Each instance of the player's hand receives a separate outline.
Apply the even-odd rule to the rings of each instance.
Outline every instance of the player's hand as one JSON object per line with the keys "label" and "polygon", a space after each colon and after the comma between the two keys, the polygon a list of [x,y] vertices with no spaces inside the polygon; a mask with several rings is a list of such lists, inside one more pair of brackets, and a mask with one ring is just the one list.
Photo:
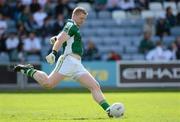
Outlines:
{"label": "player's hand", "polygon": [[54,36],[50,38],[50,44],[52,45],[57,41],[57,37],[55,36]]}
{"label": "player's hand", "polygon": [[46,59],[49,64],[54,64],[55,62],[55,55],[52,53],[50,53],[50,54],[46,56]]}

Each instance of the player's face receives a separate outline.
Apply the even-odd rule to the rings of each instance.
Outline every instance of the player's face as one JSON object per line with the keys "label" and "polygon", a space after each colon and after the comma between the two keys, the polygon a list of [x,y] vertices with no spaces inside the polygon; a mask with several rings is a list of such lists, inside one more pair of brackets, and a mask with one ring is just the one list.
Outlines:
{"label": "player's face", "polygon": [[82,14],[84,13],[79,13],[77,16],[76,22],[78,26],[81,26],[84,22],[87,16],[88,15]]}

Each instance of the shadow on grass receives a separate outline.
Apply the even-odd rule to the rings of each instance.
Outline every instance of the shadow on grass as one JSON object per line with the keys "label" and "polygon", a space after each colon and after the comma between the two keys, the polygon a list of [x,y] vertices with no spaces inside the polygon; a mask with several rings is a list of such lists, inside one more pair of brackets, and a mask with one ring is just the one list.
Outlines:
{"label": "shadow on grass", "polygon": [[80,118],[71,118],[74,120],[101,120],[110,119],[108,118],[82,118],[78,117]]}
{"label": "shadow on grass", "polygon": [[93,118],[81,117],[78,117],[74,118],[53,118],[39,119],[34,119],[37,120],[107,120],[111,118],[107,118],[103,117],[105,118],[101,117]]}
{"label": "shadow on grass", "polygon": [[[90,93],[87,89],[83,88],[62,88],[60,89],[54,89],[50,90],[42,89],[25,89],[21,90],[15,89],[17,90],[5,89],[0,89],[0,94],[3,93],[21,93],[19,94],[24,93],[50,93],[48,94],[55,93]],[[158,88],[103,88],[102,91],[105,92],[111,93],[128,92],[134,92],[132,93],[139,92],[180,92],[180,88],[176,87],[178,88],[165,88],[162,87]]]}

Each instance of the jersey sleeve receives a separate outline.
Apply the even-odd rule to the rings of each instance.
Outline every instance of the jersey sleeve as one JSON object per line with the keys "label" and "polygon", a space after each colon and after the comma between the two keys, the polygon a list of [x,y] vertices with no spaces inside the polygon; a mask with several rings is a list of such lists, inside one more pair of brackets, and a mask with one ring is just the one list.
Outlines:
{"label": "jersey sleeve", "polygon": [[73,23],[69,22],[67,23],[66,24],[63,29],[64,33],[65,32],[71,37],[77,33],[77,30]]}

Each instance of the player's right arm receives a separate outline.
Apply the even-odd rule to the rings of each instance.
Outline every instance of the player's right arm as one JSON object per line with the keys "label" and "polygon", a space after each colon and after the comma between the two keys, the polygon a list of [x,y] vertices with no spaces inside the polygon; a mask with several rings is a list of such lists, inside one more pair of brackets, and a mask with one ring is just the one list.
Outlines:
{"label": "player's right arm", "polygon": [[73,29],[73,24],[69,22],[67,23],[66,24],[63,29],[63,31],[56,36],[55,36],[50,39],[50,43],[53,44],[52,52],[47,56],[46,57],[47,62],[51,64],[53,64],[55,61],[55,56],[56,56],[58,51],[64,42],[70,39],[70,37],[72,37],[75,31],[74,27]]}
{"label": "player's right arm", "polygon": [[46,55],[46,59],[49,64],[53,64],[55,62],[55,58],[59,49],[61,48],[62,44],[70,38],[70,37],[66,32],[62,31],[62,32],[57,35],[58,36],[53,37],[55,40],[53,46],[52,51],[47,57]]}
{"label": "player's right arm", "polygon": [[56,51],[57,53],[58,51],[64,42],[68,40],[69,38],[70,40],[70,36],[65,32],[63,31],[57,35],[56,38],[57,39],[54,44],[52,50]]}

